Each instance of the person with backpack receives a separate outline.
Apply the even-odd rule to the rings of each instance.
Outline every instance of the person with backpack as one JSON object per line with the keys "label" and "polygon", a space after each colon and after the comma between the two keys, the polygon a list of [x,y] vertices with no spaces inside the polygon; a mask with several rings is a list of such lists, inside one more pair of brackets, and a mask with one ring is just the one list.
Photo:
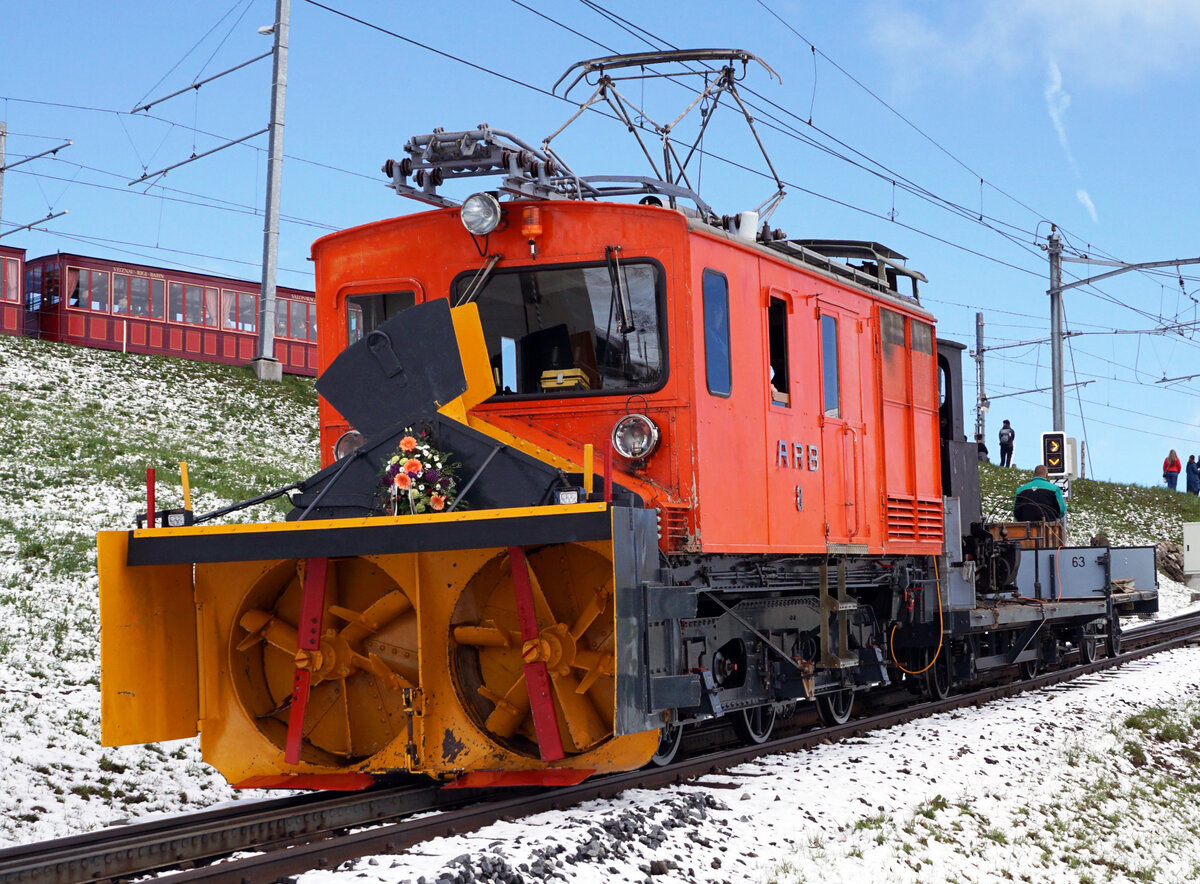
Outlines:
{"label": "person with backpack", "polygon": [[1013,443],[1015,438],[1015,432],[1010,425],[1010,420],[1004,420],[1003,425],[999,432],[1000,452],[1000,466],[1009,468],[1012,464]]}

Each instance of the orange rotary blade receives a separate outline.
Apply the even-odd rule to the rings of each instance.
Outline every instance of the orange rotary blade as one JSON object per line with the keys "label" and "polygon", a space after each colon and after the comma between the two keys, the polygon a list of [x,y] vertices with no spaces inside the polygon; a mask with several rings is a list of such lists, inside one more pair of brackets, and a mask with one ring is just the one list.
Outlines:
{"label": "orange rotary blade", "polygon": [[[319,648],[324,607],[328,566],[328,558],[304,559],[305,564],[300,616],[297,626],[297,646],[300,651],[314,651]],[[299,762],[305,714],[308,702],[311,677],[309,669],[298,666],[295,671],[285,748],[285,762],[295,765]]]}
{"label": "orange rotary blade", "polygon": [[[543,660],[523,663],[533,721],[542,761],[552,762],[565,757],[547,666]],[[519,547],[510,547],[508,551],[519,623],[523,642],[537,641],[539,635],[539,627],[528,567],[523,550]]]}

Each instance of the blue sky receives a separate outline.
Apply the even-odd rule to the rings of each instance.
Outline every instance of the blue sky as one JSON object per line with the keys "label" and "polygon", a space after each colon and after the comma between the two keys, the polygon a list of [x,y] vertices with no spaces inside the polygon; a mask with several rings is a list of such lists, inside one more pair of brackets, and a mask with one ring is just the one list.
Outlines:
{"label": "blue sky", "polygon": [[[929,278],[923,302],[940,317],[939,335],[974,344],[974,313],[984,312],[989,346],[1045,337],[1048,328],[1047,261],[1041,247],[1053,221],[1078,252],[1136,262],[1198,257],[1200,74],[1200,5],[1188,0],[1084,0],[1068,5],[1016,0],[965,3],[898,0],[844,4],[782,0],[670,3],[609,0],[602,6],[645,32],[631,32],[583,0],[472,0],[438,5],[359,0],[322,0],[325,5],[377,27],[368,27],[305,0],[293,0],[279,283],[311,287],[310,242],[327,231],[421,209],[385,188],[378,168],[414,134],[491,123],[537,144],[571,114],[573,106],[520,84],[546,89],[576,60],[666,45],[740,47],[757,53],[782,75],[782,85],[753,68],[744,85],[784,110],[747,95],[780,122],[759,115],[760,133],[790,194],[771,220],[793,237],[877,240],[902,253]],[[266,60],[135,116],[128,110],[269,50],[270,40],[255,31],[273,20],[274,0],[214,0],[189,4],[64,2],[13,5],[0,36],[0,119],[7,121],[9,162],[71,138],[74,146],[5,175],[0,233],[66,208],[68,216],[2,240],[37,254],[74,251],[256,279],[260,261],[266,137],[261,136],[137,187],[125,182],[266,126],[270,65]],[[1089,474],[1154,485],[1167,449],[1200,454],[1200,379],[1165,385],[1156,381],[1200,372],[1196,327],[1200,266],[1158,274],[1132,273],[1065,295],[1067,325],[1076,332],[1066,356],[1067,379],[1095,382],[1068,392],[1067,431],[1088,443]],[[1050,427],[1050,393],[1000,396],[1049,385],[1049,347],[1035,343],[987,354],[988,445],[1005,417],[1017,428],[1017,465],[1035,461],[1037,434]],[[757,149],[733,116],[724,113],[710,127],[699,191],[722,214],[753,208],[771,192],[770,181],[722,160],[766,170]],[[647,174],[634,141],[612,123],[590,114],[554,142],[576,171]],[[682,110],[681,90],[658,83],[645,90],[647,109],[663,118]],[[399,39],[386,30],[511,78],[506,80]],[[1067,264],[1067,279],[1104,271]]]}

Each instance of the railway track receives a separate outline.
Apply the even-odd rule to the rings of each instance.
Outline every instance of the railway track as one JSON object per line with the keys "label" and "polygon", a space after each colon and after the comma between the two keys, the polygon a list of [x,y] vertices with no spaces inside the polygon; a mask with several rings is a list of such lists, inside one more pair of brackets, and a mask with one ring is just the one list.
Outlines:
{"label": "railway track", "polygon": [[[838,726],[787,734],[755,746],[737,746],[679,760],[669,766],[606,776],[572,787],[538,791],[445,790],[419,781],[387,786],[360,793],[312,793],[224,807],[190,815],[104,829],[75,836],[0,850],[0,884],[69,884],[121,880],[172,869],[171,884],[199,882],[254,884],[335,865],[366,855],[396,853],[428,839],[475,830],[500,820],[568,807],[589,800],[613,796],[629,788],[650,788],[682,782],[769,754],[799,750],[944,711],[985,702],[1062,682],[1182,645],[1200,635],[1200,613],[1164,620],[1125,634],[1126,651],[1119,656],[1045,672],[1033,678],[989,686],[943,699],[890,708],[886,696],[869,714]],[[431,811],[442,811],[417,819],[412,816]],[[250,850],[254,855],[230,858]]]}

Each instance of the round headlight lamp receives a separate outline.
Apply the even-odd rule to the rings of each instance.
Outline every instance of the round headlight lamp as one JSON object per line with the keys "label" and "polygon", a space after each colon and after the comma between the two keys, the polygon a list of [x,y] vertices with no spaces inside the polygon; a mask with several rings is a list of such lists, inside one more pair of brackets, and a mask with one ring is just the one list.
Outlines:
{"label": "round headlight lamp", "polygon": [[356,430],[349,430],[338,437],[333,447],[333,451],[335,460],[341,460],[358,450],[365,444],[366,440],[364,436]]}
{"label": "round headlight lamp", "polygon": [[502,210],[499,201],[489,193],[477,193],[467,198],[463,203],[460,209],[460,217],[467,231],[476,236],[483,236],[489,234],[496,229],[500,222]]}
{"label": "round headlight lamp", "polygon": [[660,437],[659,429],[651,419],[642,414],[628,414],[615,425],[612,434],[612,441],[615,451],[623,457],[633,460],[642,460],[650,456],[657,448]]}

